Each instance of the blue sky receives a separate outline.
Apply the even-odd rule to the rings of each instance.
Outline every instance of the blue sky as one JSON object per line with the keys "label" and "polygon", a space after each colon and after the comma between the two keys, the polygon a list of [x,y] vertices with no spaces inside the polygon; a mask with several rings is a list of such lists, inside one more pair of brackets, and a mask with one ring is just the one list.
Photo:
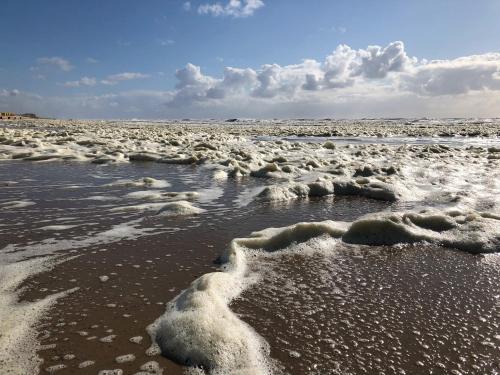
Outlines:
{"label": "blue sky", "polygon": [[[83,117],[222,117],[233,116],[262,117],[324,116],[333,107],[332,114],[350,117],[391,115],[395,110],[402,110],[402,101],[418,103],[418,109],[408,115],[455,115],[464,110],[463,104],[451,109],[449,102],[469,103],[477,116],[497,116],[499,58],[493,54],[500,52],[500,2],[496,0],[435,0],[405,1],[397,0],[365,1],[315,0],[308,1],[276,0],[164,1],[99,0],[3,0],[0,27],[0,108],[21,111],[38,111],[47,116]],[[335,63],[357,65],[337,78],[343,81],[341,86],[325,81],[338,67],[325,68],[325,61],[341,43],[350,47],[357,55]],[[398,41],[402,42],[388,58],[398,58],[398,63],[383,73],[372,75],[360,72],[366,54],[379,55],[374,62],[387,64],[383,49]],[[224,78],[226,67],[250,69],[241,76],[229,87]],[[188,63],[201,70],[187,70],[195,79],[181,83],[175,72],[186,68]],[[305,58],[324,65],[287,69],[292,65],[302,64]],[[263,74],[269,64],[277,64],[270,75]],[[428,66],[429,61],[442,59],[446,64]],[[368,52],[370,44],[381,46],[381,50]],[[463,75],[464,87],[454,87]],[[446,80],[443,87],[435,88],[435,82]],[[479,108],[473,104],[479,101],[490,103]],[[475,77],[466,76],[474,69],[479,69]],[[305,88],[308,74],[314,83]],[[480,59],[469,59],[473,55],[484,56]],[[374,87],[379,95],[372,98]],[[276,86],[271,90],[263,84]],[[251,107],[263,108],[252,112]]]}

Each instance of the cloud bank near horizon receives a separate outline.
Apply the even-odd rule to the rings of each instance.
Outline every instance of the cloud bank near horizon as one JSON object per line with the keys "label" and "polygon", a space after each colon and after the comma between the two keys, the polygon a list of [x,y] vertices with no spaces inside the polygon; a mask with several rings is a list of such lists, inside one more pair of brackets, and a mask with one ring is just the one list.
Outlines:
{"label": "cloud bank near horizon", "polygon": [[[308,59],[294,65],[265,64],[258,69],[225,67],[221,78],[204,74],[199,66],[190,63],[175,72],[177,82],[174,89],[162,91],[139,90],[92,96],[82,95],[59,97],[47,97],[12,89],[0,89],[0,108],[11,109],[20,112],[35,112],[50,116],[94,118],[179,118],[183,117],[200,118],[253,117],[260,118],[283,117],[416,117],[423,116],[446,117],[500,117],[500,53],[489,53],[446,60],[427,60],[407,55],[403,41],[395,41],[384,47],[374,46],[356,50],[346,45],[340,45],[322,60]],[[94,86],[96,81],[83,76],[80,81],[70,82],[69,87]],[[116,75],[115,80],[108,78],[110,85],[122,80],[148,77],[137,73],[127,73],[127,77]]]}

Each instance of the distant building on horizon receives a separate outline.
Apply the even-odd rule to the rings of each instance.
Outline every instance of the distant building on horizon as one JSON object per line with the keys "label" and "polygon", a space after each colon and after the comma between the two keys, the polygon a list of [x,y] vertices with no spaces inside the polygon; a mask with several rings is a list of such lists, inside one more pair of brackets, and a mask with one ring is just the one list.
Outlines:
{"label": "distant building on horizon", "polygon": [[34,118],[34,119],[38,118],[36,114],[31,113],[27,113],[19,115],[15,113],[11,112],[0,112],[0,120],[13,120],[25,118]]}
{"label": "distant building on horizon", "polygon": [[10,112],[0,112],[0,119],[2,120],[6,120],[21,119],[21,116],[18,115],[14,113]]}

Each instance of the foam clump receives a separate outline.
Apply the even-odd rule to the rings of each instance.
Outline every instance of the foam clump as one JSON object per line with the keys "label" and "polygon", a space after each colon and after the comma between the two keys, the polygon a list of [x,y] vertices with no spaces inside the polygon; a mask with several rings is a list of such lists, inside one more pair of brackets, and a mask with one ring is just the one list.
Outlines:
{"label": "foam clump", "polygon": [[[85,121],[49,121],[12,123],[12,128],[0,128],[0,159],[39,161],[78,160],[101,164],[137,162],[151,162],[173,164],[193,164],[213,172],[212,179],[222,181],[228,178],[253,178],[287,179],[291,183],[300,184],[318,177],[330,176],[343,177],[346,181],[337,181],[335,195],[353,195],[389,201],[421,200],[428,202],[440,192],[448,192],[450,197],[470,192],[470,207],[499,206],[499,200],[490,198],[498,195],[498,187],[476,182],[498,178],[500,155],[497,138],[500,121],[484,122],[446,120],[438,121],[421,119],[405,124],[389,119],[356,121],[330,120],[272,122],[248,121],[221,125],[216,121],[209,121],[198,124],[187,122],[148,123],[136,128],[126,123]],[[160,188],[166,184],[151,183],[146,179],[122,181],[123,186],[143,186],[149,188]],[[455,201],[439,202],[434,203],[453,205]],[[163,199],[159,195],[145,199]],[[329,137],[349,137],[344,140]],[[443,144],[437,143],[444,135]],[[412,139],[398,137],[424,137]],[[120,186],[120,182],[110,185]],[[473,138],[480,136],[491,138]]]}
{"label": "foam clump", "polygon": [[308,184],[304,183],[291,183],[280,185],[273,185],[265,187],[256,197],[255,199],[261,201],[269,201],[273,202],[278,201],[287,201],[301,198],[314,197],[319,197],[334,194],[334,187],[332,181],[317,181]]}
{"label": "foam clump", "polygon": [[196,156],[192,155],[188,156],[179,156],[171,158],[167,157],[163,158],[158,161],[161,163],[170,164],[187,165],[197,163],[199,160]]}
{"label": "foam clump", "polygon": [[145,374],[157,375],[161,375],[163,372],[158,362],[154,361],[149,361],[140,366],[140,370]]}
{"label": "foam clump", "polygon": [[323,146],[324,148],[332,150],[336,148],[335,143],[331,141],[328,141],[323,144]]}
{"label": "foam clump", "polygon": [[46,368],[45,370],[46,372],[51,374],[64,369],[68,367],[64,364],[58,364]]}
{"label": "foam clump", "polygon": [[84,361],[78,364],[78,368],[80,368],[80,369],[92,366],[95,364],[95,361],[91,360],[88,360]]}
{"label": "foam clump", "polygon": [[263,339],[249,326],[235,315],[229,308],[230,302],[252,283],[252,278],[247,275],[247,254],[261,251],[276,254],[286,251],[300,251],[306,247],[297,245],[318,238],[324,239],[327,244],[321,247],[330,250],[340,241],[353,244],[384,245],[425,242],[475,253],[500,252],[500,216],[493,214],[452,210],[448,211],[429,210],[418,212],[395,213],[389,212],[366,216],[352,223],[328,221],[297,224],[282,228],[269,228],[252,234],[247,238],[234,239],[221,257],[222,271],[205,274],[193,282],[191,286],[167,304],[166,312],[148,328],[153,344],[150,351],[160,350],[163,354],[181,364],[194,367],[200,367],[214,374],[236,373],[241,374],[267,374],[272,370],[269,358],[269,349]]}
{"label": "foam clump", "polygon": [[121,369],[116,369],[110,370],[106,369],[104,370],[100,370],[98,373],[98,375],[123,375],[123,370]]}
{"label": "foam clump", "polygon": [[351,180],[346,180],[338,179],[333,182],[334,188],[335,195],[344,195],[361,196],[380,200],[393,202],[401,199],[403,194],[395,186],[379,180],[365,177]]}
{"label": "foam clump", "polygon": [[194,215],[199,214],[205,212],[205,210],[201,208],[192,205],[189,201],[176,201],[167,203],[163,205],[155,215],[162,216],[181,216]]}
{"label": "foam clump", "polygon": [[137,187],[142,187],[159,188],[163,188],[171,186],[166,180],[160,180],[149,177],[144,177],[136,180],[124,179],[118,180],[108,184],[105,186],[114,186]]}
{"label": "foam clump", "polygon": [[115,358],[115,362],[119,364],[130,362],[134,361],[136,358],[134,354],[124,354],[126,355],[122,355]]}
{"label": "foam clump", "polygon": [[412,243],[424,241],[473,253],[487,253],[500,251],[500,217],[486,213],[452,211],[446,212],[424,212],[418,213],[400,213],[380,215],[373,215],[354,222],[342,238],[345,242],[370,245],[392,245],[400,243]]}
{"label": "foam clump", "polygon": [[300,198],[308,197],[310,189],[307,185],[298,183],[283,185],[274,185],[265,187],[256,197],[257,200],[266,201],[286,201],[295,199]]}
{"label": "foam clump", "polygon": [[142,342],[143,338],[142,336],[134,336],[129,339],[129,341],[136,344],[140,344]]}
{"label": "foam clump", "polygon": [[0,207],[4,208],[5,209],[12,209],[28,207],[36,204],[36,203],[30,200],[17,200],[15,201],[11,201],[0,203]]}
{"label": "foam clump", "polygon": [[114,341],[114,339],[118,336],[116,335],[113,334],[106,336],[99,339],[100,342],[105,343],[110,343]]}
{"label": "foam clump", "polygon": [[321,180],[319,181],[313,182],[308,184],[309,190],[309,196],[312,197],[320,197],[334,194],[334,186],[332,181],[325,180]]}
{"label": "foam clump", "polygon": [[223,181],[227,179],[228,177],[228,175],[226,171],[222,170],[218,170],[213,173],[213,179],[219,181]]}
{"label": "foam clump", "polygon": [[77,225],[51,225],[47,226],[44,226],[39,228],[40,230],[57,231],[65,230],[75,228],[73,227],[77,227]]}
{"label": "foam clump", "polygon": [[161,349],[162,353],[178,363],[189,366],[202,367],[211,372],[217,373],[266,374],[264,354],[267,350],[261,338],[254,332],[252,328],[238,318],[228,307],[229,302],[238,295],[242,288],[240,275],[236,275],[230,272],[217,272],[205,275],[193,282],[191,286],[168,305],[166,313],[149,328],[154,342]]}
{"label": "foam clump", "polygon": [[269,163],[264,166],[258,169],[251,171],[250,175],[254,177],[265,178],[280,176],[275,173],[280,171],[280,170],[279,166],[275,163]]}

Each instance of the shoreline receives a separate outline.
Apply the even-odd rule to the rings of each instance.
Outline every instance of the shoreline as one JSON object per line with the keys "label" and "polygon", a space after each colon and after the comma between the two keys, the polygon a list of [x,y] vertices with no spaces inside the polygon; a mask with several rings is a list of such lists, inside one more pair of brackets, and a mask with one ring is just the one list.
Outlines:
{"label": "shoreline", "polygon": [[[60,300],[46,317],[39,329],[48,331],[41,335],[43,366],[64,375],[86,361],[95,361],[99,369],[119,368],[131,373],[150,360],[156,361],[169,373],[182,373],[182,368],[162,357],[145,355],[150,340],[144,329],[164,313],[164,306],[197,278],[222,266],[214,263],[234,237],[248,237],[251,231],[335,218],[351,222],[372,211],[383,224],[400,217],[406,237],[398,233],[394,246],[409,241],[435,246],[448,245],[473,252],[496,252],[498,203],[500,150],[497,146],[428,144],[356,144],[322,140],[316,143],[282,139],[258,140],[256,136],[316,135],[345,129],[349,124],[272,127],[257,125],[177,124],[172,126],[36,120],[36,124],[26,123],[0,129],[0,168],[10,177],[1,184],[5,192],[0,198],[4,220],[15,218],[17,227],[6,224],[0,230],[4,236],[2,256],[15,264],[28,256],[70,257],[50,271],[35,275],[26,274],[27,280],[11,296],[21,296],[21,301],[32,302],[76,287],[80,289]],[[349,132],[362,136],[387,137],[407,131],[405,124],[371,125],[353,123]],[[411,129],[413,136],[441,136],[443,125],[429,124]],[[500,124],[478,124],[476,129],[494,139],[500,134]],[[90,365],[77,371],[83,374],[95,373],[97,367]],[[444,127],[459,132],[465,124],[449,124]],[[117,357],[134,353],[134,360],[122,362]],[[386,239],[377,239],[372,245],[394,245]],[[362,236],[373,236],[359,223]],[[128,340],[142,335],[139,345]]]}

